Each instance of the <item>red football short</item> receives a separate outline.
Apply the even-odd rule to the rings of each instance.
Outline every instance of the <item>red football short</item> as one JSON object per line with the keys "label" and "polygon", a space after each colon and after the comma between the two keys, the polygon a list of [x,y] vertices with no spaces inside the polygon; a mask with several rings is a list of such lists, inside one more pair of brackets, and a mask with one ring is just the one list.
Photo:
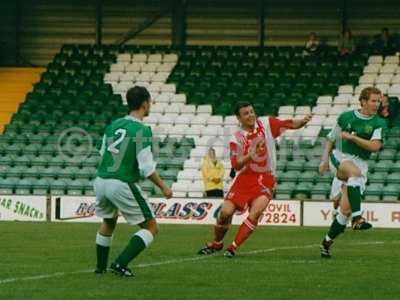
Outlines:
{"label": "red football short", "polygon": [[263,174],[251,173],[249,174],[240,174],[235,178],[233,183],[224,200],[228,200],[234,203],[238,209],[242,210],[246,210],[254,200],[263,195],[267,196],[270,200],[272,198],[275,185],[275,178],[270,174]]}

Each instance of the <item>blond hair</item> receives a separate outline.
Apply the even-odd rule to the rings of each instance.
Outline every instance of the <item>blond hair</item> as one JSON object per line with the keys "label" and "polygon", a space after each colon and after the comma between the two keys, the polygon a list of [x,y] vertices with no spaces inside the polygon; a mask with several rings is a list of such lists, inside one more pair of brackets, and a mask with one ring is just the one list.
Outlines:
{"label": "blond hair", "polygon": [[369,100],[371,95],[373,94],[377,94],[381,95],[382,94],[380,90],[378,88],[374,87],[367,87],[362,90],[360,95],[359,97],[359,101],[366,100],[368,101]]}

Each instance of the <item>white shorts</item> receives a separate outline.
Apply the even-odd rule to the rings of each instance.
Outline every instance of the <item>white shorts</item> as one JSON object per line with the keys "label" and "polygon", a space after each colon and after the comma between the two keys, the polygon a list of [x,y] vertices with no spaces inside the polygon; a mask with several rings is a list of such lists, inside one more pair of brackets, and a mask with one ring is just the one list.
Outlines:
{"label": "white shorts", "polygon": [[331,190],[330,195],[330,199],[335,199],[341,195],[341,191],[342,185],[347,183],[336,177],[337,169],[342,161],[351,161],[360,169],[363,179],[363,183],[360,189],[361,194],[364,193],[367,181],[368,166],[367,162],[363,160],[356,156],[344,153],[337,150],[333,150],[329,158],[329,166],[331,171],[335,176],[332,182]]}
{"label": "white shorts", "polygon": [[129,224],[139,224],[154,218],[154,214],[145,196],[138,185],[134,183],[130,184],[116,179],[106,179],[98,177],[94,181],[94,190],[96,194],[95,212],[98,217],[105,219],[115,218],[118,215],[119,211]]}

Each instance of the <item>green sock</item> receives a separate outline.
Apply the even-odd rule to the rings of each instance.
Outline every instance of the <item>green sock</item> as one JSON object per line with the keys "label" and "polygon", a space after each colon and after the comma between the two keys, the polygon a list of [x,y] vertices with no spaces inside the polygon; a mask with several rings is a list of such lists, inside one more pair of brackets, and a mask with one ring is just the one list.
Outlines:
{"label": "green sock", "polygon": [[348,186],[347,188],[348,192],[348,196],[351,207],[352,212],[359,212],[361,209],[361,196],[360,187],[358,186]]}
{"label": "green sock", "polygon": [[153,239],[153,236],[150,231],[149,231],[145,229],[141,229],[131,238],[128,244],[115,261],[115,262],[123,267],[125,267],[147,247],[149,246]]}
{"label": "green sock", "polygon": [[106,270],[108,261],[108,259],[110,248],[112,241],[112,236],[106,236],[102,235],[99,233],[97,233],[96,238],[96,245],[97,263],[96,268],[102,270]]}
{"label": "green sock", "polygon": [[115,262],[120,265],[124,267],[126,267],[130,261],[131,261],[141,253],[146,247],[146,246],[143,240],[139,237],[135,235],[131,239],[128,244],[118,257]]}
{"label": "green sock", "polygon": [[109,253],[110,247],[106,247],[96,244],[97,262],[97,268],[101,270],[105,270],[107,267]]}
{"label": "green sock", "polygon": [[329,238],[333,240],[334,239],[344,231],[346,227],[346,225],[344,225],[340,224],[337,220],[337,218],[335,218],[327,234]]}

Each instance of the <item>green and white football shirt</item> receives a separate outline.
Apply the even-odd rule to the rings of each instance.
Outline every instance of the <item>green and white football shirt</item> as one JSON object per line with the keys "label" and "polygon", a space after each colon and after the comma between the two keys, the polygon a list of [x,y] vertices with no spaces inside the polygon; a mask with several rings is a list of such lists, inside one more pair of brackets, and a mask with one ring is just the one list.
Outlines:
{"label": "green and white football shirt", "polygon": [[371,156],[371,152],[359,146],[354,142],[347,140],[339,139],[340,133],[342,131],[354,134],[361,138],[368,140],[381,140],[383,143],[387,129],[385,121],[377,115],[370,116],[366,116],[355,110],[342,113],[339,117],[336,125],[331,132],[327,136],[330,141],[336,142],[335,147],[343,153],[356,156],[366,161]]}
{"label": "green and white football shirt", "polygon": [[97,176],[104,178],[118,179],[124,182],[131,183],[138,182],[141,178],[150,176],[155,170],[156,164],[153,159],[152,150],[152,132],[150,127],[146,125],[141,121],[129,115],[116,120],[106,128],[103,138],[102,146],[100,151],[102,158],[97,170]]}

